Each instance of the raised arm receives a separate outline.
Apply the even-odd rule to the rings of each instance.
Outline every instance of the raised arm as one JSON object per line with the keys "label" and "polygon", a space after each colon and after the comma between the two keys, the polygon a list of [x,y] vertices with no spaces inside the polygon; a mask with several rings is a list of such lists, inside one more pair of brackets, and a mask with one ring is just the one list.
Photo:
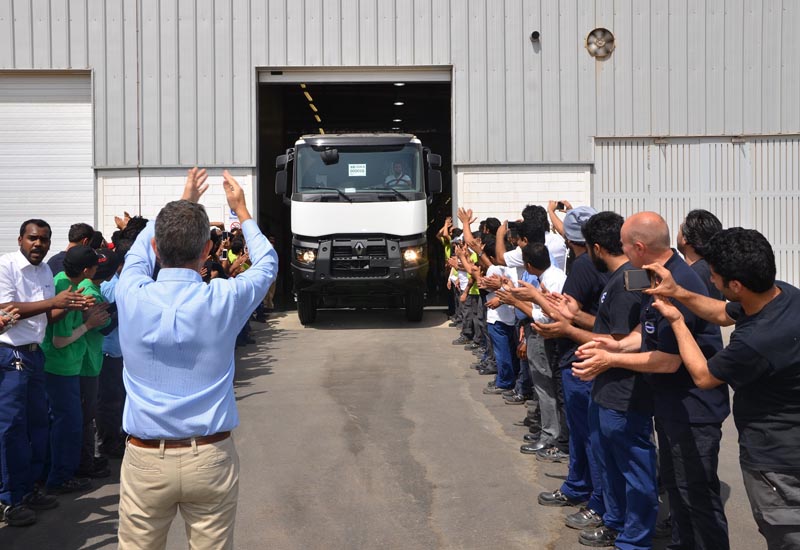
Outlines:
{"label": "raised arm", "polygon": [[660,282],[652,289],[646,289],[642,292],[647,294],[673,298],[681,302],[695,315],[707,321],[720,326],[731,326],[736,322],[728,316],[726,310],[726,302],[691,292],[676,283],[669,270],[658,264],[649,264],[642,267],[654,272]]}

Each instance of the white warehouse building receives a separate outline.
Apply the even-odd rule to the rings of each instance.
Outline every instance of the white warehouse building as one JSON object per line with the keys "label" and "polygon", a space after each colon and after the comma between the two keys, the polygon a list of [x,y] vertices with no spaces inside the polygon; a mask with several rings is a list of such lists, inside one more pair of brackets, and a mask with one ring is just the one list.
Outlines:
{"label": "white warehouse building", "polygon": [[[561,199],[627,214],[646,209],[661,212],[673,230],[691,208],[705,208],[717,214],[725,226],[741,225],[761,230],[775,246],[780,279],[800,282],[800,1],[781,0],[0,0],[0,252],[15,250],[19,224],[27,217],[44,217],[54,228],[53,251],[63,249],[69,224],[86,220],[109,236],[123,211],[153,217],[163,203],[179,196],[187,167],[206,166],[217,176],[226,167],[241,180],[261,225],[286,240],[286,215],[274,190],[274,159],[302,133],[349,131],[402,131],[416,134],[445,160],[445,194],[430,209],[432,226],[461,204],[472,207],[477,215],[516,219],[523,205]],[[219,186],[203,197],[211,217],[229,221]]]}

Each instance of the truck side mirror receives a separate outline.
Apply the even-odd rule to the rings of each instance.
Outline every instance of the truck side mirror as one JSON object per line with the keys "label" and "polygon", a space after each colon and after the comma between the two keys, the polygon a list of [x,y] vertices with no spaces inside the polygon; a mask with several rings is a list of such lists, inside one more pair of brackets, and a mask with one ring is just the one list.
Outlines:
{"label": "truck side mirror", "polygon": [[428,169],[428,182],[429,192],[432,194],[437,194],[442,192],[442,177],[440,171],[435,169]]}
{"label": "truck side mirror", "polygon": [[283,154],[276,157],[275,166],[278,170],[285,170],[286,166],[288,162],[288,155],[284,154]]}
{"label": "truck side mirror", "polygon": [[428,153],[427,158],[428,164],[430,168],[435,168],[437,169],[441,167],[441,156],[437,154],[432,153]]}
{"label": "truck side mirror", "polygon": [[276,194],[281,195],[285,195],[287,187],[287,172],[284,167],[284,169],[277,171],[275,177],[275,190]]}

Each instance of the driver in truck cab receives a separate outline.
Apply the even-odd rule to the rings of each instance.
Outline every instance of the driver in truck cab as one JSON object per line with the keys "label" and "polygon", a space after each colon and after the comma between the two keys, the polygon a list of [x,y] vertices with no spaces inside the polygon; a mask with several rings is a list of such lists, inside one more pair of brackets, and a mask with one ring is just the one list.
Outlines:
{"label": "driver in truck cab", "polygon": [[392,173],[386,177],[385,182],[386,186],[394,186],[403,185],[410,186],[413,184],[410,176],[404,173],[402,161],[394,161],[392,169]]}

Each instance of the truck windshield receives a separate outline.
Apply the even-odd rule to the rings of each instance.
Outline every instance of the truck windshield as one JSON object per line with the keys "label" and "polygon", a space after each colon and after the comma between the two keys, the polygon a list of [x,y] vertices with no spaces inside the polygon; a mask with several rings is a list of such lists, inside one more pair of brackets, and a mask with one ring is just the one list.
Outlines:
{"label": "truck windshield", "polygon": [[424,193],[424,186],[420,145],[412,143],[393,146],[346,146],[336,147],[338,154],[338,162],[326,165],[321,154],[332,147],[314,147],[307,145],[298,145],[296,155],[296,166],[297,170],[296,191],[317,193],[325,189],[341,192],[358,199],[360,195],[368,201],[367,195],[383,192],[395,198],[407,196],[413,198],[415,193]]}

